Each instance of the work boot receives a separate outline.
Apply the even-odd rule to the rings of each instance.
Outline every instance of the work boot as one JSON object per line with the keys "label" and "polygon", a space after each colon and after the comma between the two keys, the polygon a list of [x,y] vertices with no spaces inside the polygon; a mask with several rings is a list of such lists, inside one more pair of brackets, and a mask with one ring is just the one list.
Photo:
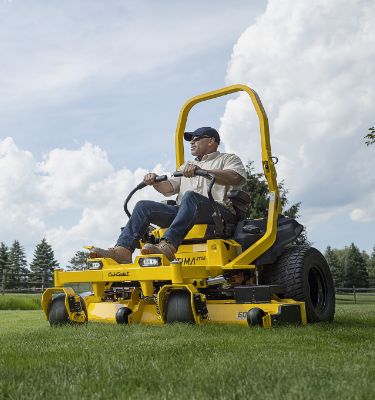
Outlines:
{"label": "work boot", "polygon": [[163,254],[171,261],[175,259],[175,254],[177,250],[174,246],[165,240],[162,239],[159,244],[146,243],[141,250],[142,255],[153,254]]}
{"label": "work boot", "polygon": [[108,250],[95,247],[92,248],[90,252],[90,258],[110,258],[120,264],[128,264],[132,263],[132,252],[128,249],[124,247],[120,246],[117,246],[113,248],[109,248]]}

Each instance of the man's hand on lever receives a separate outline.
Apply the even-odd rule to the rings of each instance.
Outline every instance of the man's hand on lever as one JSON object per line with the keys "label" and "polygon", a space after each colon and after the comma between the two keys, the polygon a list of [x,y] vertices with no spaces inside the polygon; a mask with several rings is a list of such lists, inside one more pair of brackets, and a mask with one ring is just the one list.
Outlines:
{"label": "man's hand on lever", "polygon": [[173,191],[173,188],[171,184],[167,179],[166,175],[160,176],[159,176],[155,173],[149,173],[144,176],[143,182],[147,185],[152,185],[156,190],[165,195]]}
{"label": "man's hand on lever", "polygon": [[184,168],[183,172],[183,176],[186,177],[193,177],[195,176],[197,171],[202,169],[200,167],[192,163],[187,163]]}
{"label": "man's hand on lever", "polygon": [[146,174],[143,180],[146,185],[154,185],[155,183],[155,179],[157,176],[157,174],[153,173],[150,173]]}

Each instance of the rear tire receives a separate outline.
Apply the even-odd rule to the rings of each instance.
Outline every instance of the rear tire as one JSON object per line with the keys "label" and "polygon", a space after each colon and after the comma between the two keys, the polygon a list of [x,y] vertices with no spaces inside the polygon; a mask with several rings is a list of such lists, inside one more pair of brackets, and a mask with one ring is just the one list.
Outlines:
{"label": "rear tire", "polygon": [[280,285],[284,288],[285,292],[283,297],[305,302],[307,322],[332,321],[335,313],[335,290],[332,275],[327,262],[324,257],[317,249],[304,245],[295,245],[286,248],[274,265],[268,267],[264,272],[264,283]]}
{"label": "rear tire", "polygon": [[190,323],[195,323],[195,321],[191,305],[191,296],[190,292],[183,290],[175,290],[170,293],[167,300],[166,311],[166,322],[169,323],[179,322]]}

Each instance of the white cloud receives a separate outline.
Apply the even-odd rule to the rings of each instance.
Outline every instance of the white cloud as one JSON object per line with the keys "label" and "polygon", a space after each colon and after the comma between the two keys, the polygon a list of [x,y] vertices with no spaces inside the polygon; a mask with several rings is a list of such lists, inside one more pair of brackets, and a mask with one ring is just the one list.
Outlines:
{"label": "white cloud", "polygon": [[[373,191],[361,201],[357,201],[358,208],[353,209],[350,213],[350,217],[353,221],[364,222],[373,222],[375,219],[375,191]],[[374,229],[372,229],[372,235],[374,235]]]}
{"label": "white cloud", "polygon": [[8,137],[0,142],[0,207],[1,211],[0,216],[0,228],[1,240],[6,238],[8,243],[10,239],[15,239],[14,234],[17,232],[21,232],[24,239],[29,242],[34,231],[41,231],[44,227],[44,223],[40,218],[40,214],[35,206],[39,202],[40,194],[36,188],[37,178],[37,166],[31,153],[27,151],[21,150],[16,146],[12,139]]}
{"label": "white cloud", "polygon": [[[374,148],[365,147],[363,137],[374,122],[375,86],[375,32],[373,28],[375,17],[375,3],[369,0],[331,1],[314,1],[270,0],[265,13],[241,35],[234,47],[227,73],[227,84],[244,83],[255,89],[260,96],[269,117],[272,149],[280,161],[277,167],[279,178],[285,179],[293,201],[303,201],[306,221],[333,218],[336,214],[331,208],[337,208],[356,221],[375,221],[375,165]],[[245,160],[253,159],[260,168],[260,150],[258,122],[249,99],[242,93],[237,99],[229,101],[221,121],[221,129],[227,149],[237,153]]]}
{"label": "white cloud", "polygon": [[[128,193],[140,182],[147,171],[140,168],[134,171],[125,168],[116,171],[108,160],[105,152],[97,146],[87,143],[77,150],[55,149],[46,154],[43,161],[38,162],[30,152],[20,149],[10,137],[0,141],[0,206],[2,211],[0,215],[0,240],[9,245],[17,238],[26,248],[30,257],[36,244],[44,237],[51,243],[62,266],[84,245],[93,244],[106,247],[115,243],[121,227],[128,221],[123,210],[123,202]],[[162,196],[151,188],[147,188],[135,195],[129,206],[130,211],[138,199],[145,198],[158,200]],[[77,209],[80,215],[75,221],[66,224],[58,214],[65,210],[71,211]],[[159,164],[153,169],[160,174],[165,172],[163,166]],[[56,217],[60,222],[49,223],[50,217]]]}
{"label": "white cloud", "polygon": [[26,5],[20,1],[2,5],[0,32],[0,52],[3,56],[0,68],[0,85],[2,92],[0,103],[2,108],[19,109],[33,107],[37,105],[60,103],[67,100],[72,100],[103,89],[107,92],[110,85],[116,85],[135,73],[143,73],[163,67],[170,67],[177,62],[220,46],[238,28],[232,23],[219,23],[225,20],[238,20],[245,21],[250,13],[248,8],[240,15],[236,8],[224,1],[218,2],[214,5],[191,2],[187,4],[169,2],[131,1],[114,0],[109,4],[98,1],[94,2],[66,2],[58,6],[40,1],[35,1]]}
{"label": "white cloud", "polygon": [[39,183],[41,192],[43,192],[49,200],[49,207],[73,207],[80,203],[81,207],[91,201],[92,197],[90,193],[95,182],[99,183],[114,172],[113,168],[109,162],[106,153],[98,147],[86,142],[79,150],[53,149],[39,166],[39,171],[44,175]]}

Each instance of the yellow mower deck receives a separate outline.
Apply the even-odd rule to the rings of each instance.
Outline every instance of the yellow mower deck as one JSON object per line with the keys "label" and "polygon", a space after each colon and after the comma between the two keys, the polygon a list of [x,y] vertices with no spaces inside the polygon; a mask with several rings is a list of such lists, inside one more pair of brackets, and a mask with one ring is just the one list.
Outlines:
{"label": "yellow mower deck", "polygon": [[[71,271],[55,270],[55,287],[46,290],[43,296],[42,306],[48,320],[48,309],[53,293],[64,292],[66,296],[65,302],[71,322],[77,322],[94,321],[99,322],[116,323],[116,314],[118,310],[125,307],[131,311],[126,323],[161,324],[166,323],[165,310],[168,296],[171,291],[184,290],[190,293],[194,318],[195,323],[232,323],[244,325],[249,324],[249,310],[258,309],[262,312],[262,324],[265,328],[285,323],[295,323],[306,324],[306,314],[303,302],[297,302],[291,299],[280,299],[275,295],[267,302],[258,303],[255,299],[250,302],[239,303],[233,299],[221,300],[207,300],[199,290],[207,287],[207,279],[222,274],[240,250],[239,245],[234,240],[208,240],[207,243],[180,246],[175,261],[171,262],[163,255],[137,256],[133,264],[119,264],[111,259],[91,259],[87,262],[91,268],[99,268],[82,271]],[[92,284],[93,293],[84,298],[87,314],[86,319],[83,312],[74,312],[81,300],[68,285],[76,282]],[[130,289],[121,291],[118,299],[115,294],[110,301],[103,301],[106,291],[117,282]],[[196,311],[197,307],[193,296],[200,296],[199,303],[207,308],[203,314]],[[161,263],[153,267],[141,266],[144,260]],[[165,283],[156,294],[154,285],[159,282]],[[132,288],[133,282],[139,282],[139,287]],[[255,269],[254,265],[248,265],[246,269]],[[124,293],[128,295],[127,299],[123,299]]]}
{"label": "yellow mower deck", "polygon": [[[304,304],[290,300],[283,299],[283,302],[278,299],[266,304],[261,303],[245,304],[238,304],[233,301],[207,301],[207,305],[208,315],[207,319],[198,319],[197,323],[224,323],[237,324],[246,326],[249,325],[248,318],[248,313],[251,309],[260,308],[264,313],[262,320],[262,327],[269,328],[273,325],[278,325],[287,323],[306,324],[306,320]],[[88,310],[89,320],[95,322],[116,323],[115,313],[122,307],[128,307],[132,306],[128,302],[118,303],[100,302],[102,303],[89,303]],[[129,323],[135,323],[161,325],[165,323],[162,317],[158,312],[158,308],[155,302],[149,299],[142,299],[137,306],[137,313],[129,316]],[[282,317],[282,309],[291,305],[297,305],[298,311],[294,308],[293,320]]]}

